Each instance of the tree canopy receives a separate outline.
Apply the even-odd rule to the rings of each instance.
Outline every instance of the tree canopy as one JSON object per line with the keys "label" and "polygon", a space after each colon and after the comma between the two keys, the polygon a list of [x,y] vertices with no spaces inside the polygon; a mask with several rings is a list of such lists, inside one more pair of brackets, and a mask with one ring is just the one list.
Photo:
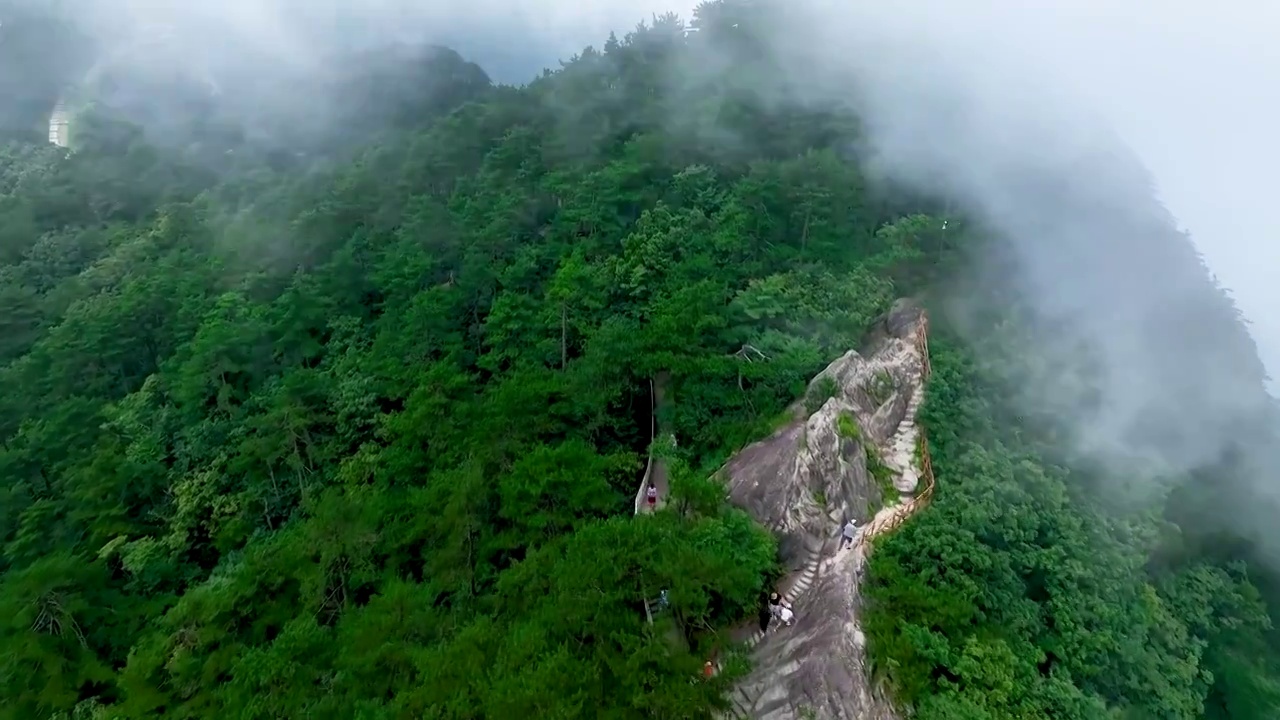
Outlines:
{"label": "tree canopy", "polygon": [[[353,76],[366,112],[308,140],[310,155],[270,144],[283,134],[212,134],[194,111],[183,142],[149,136],[136,119],[103,102],[77,115],[73,152],[46,145],[19,122],[0,153],[0,718],[706,718],[722,707],[735,672],[695,682],[731,626],[751,616],[777,570],[775,538],[721,498],[709,477],[740,446],[766,433],[819,369],[856,343],[896,296],[940,297],[980,227],[937,216],[937,203],[876,187],[854,153],[857,112],[768,103],[753,91],[762,69],[747,8],[719,1],[701,6],[689,25],[670,14],[581,53],[523,87],[494,86],[480,68],[445,49]],[[940,486],[934,506],[882,543],[869,570],[867,626],[876,667],[921,720],[1056,718],[1274,718],[1280,696],[1280,581],[1246,544],[1213,528],[1182,530],[1177,508],[1233,477],[1229,462],[1186,480],[1182,494],[1126,515],[1092,501],[1052,452],[1053,423],[1029,426],[1013,415],[991,357],[942,327],[924,412]],[[691,512],[631,516],[650,441],[650,379],[669,375],[677,491],[697,500]],[[669,68],[701,58],[709,44],[744,59],[686,82],[671,82]],[[663,589],[670,605],[651,617],[646,605]]]}

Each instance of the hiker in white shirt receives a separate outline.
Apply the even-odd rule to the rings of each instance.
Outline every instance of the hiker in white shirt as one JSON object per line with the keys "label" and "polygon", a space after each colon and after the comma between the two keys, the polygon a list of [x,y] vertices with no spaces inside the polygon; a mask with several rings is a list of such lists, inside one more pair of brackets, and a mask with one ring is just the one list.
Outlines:
{"label": "hiker in white shirt", "polygon": [[843,550],[847,547],[852,547],[857,534],[857,524],[851,517],[844,526],[842,532],[841,542],[839,550]]}
{"label": "hiker in white shirt", "polygon": [[781,599],[779,603],[778,619],[786,626],[791,626],[794,621],[794,615],[791,604],[785,599]]}

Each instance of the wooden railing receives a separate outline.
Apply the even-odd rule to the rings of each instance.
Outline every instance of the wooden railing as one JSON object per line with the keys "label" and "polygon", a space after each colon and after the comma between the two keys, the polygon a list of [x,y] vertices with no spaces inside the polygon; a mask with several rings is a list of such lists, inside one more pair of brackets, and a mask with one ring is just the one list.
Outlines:
{"label": "wooden railing", "polygon": [[[865,557],[870,553],[872,539],[893,531],[932,500],[936,485],[924,427],[915,416],[914,420],[919,428],[920,447],[919,470],[925,485],[916,496],[894,508],[894,512],[867,526],[861,534],[857,544]],[[928,346],[928,315],[922,315],[921,324],[913,340],[921,358],[921,388],[928,382],[931,371]],[[753,697],[735,692],[735,708],[720,715],[725,719],[750,717],[749,707],[753,707],[762,692]],[[763,636],[757,633],[748,644],[749,649]],[[719,670],[719,660],[715,666]]]}
{"label": "wooden railing", "polygon": [[[925,488],[916,496],[917,506],[922,507],[932,501],[936,484],[928,443],[927,427],[918,420],[918,409],[915,421],[920,433],[920,466],[921,475],[925,481]],[[921,325],[916,337],[917,345],[922,361],[922,385],[926,387],[931,375],[931,362],[929,350],[928,335],[929,322],[927,314],[923,314]]]}
{"label": "wooden railing", "polygon": [[[860,536],[858,544],[866,554],[870,552],[871,540],[895,530],[914,514],[929,504],[933,498],[936,485],[928,444],[926,428],[917,418],[913,418],[919,430],[920,447],[919,468],[921,477],[924,481],[924,487],[917,495],[895,507],[892,513],[867,526]],[[928,345],[928,318],[925,314],[914,339],[922,361],[921,386],[928,382],[931,372]]]}

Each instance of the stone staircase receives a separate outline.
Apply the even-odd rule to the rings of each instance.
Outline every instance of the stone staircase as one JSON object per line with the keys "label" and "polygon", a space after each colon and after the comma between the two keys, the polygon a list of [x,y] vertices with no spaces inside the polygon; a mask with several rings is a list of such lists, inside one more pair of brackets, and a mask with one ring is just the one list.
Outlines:
{"label": "stone staircase", "polygon": [[920,438],[920,432],[915,420],[920,406],[924,398],[923,384],[914,389],[903,417],[894,435],[886,444],[888,451],[883,459],[888,466],[895,471],[894,486],[903,496],[908,496],[916,490],[919,484],[921,470],[917,465],[916,453]]}
{"label": "stone staircase", "polygon": [[[861,528],[850,557],[846,558],[828,552],[836,539],[814,541],[806,549],[803,564],[779,583],[778,591],[796,606],[797,623],[804,622],[803,601],[822,573],[837,572],[860,573],[871,550],[871,541],[878,535],[892,531],[932,498],[933,482],[922,430],[917,423],[917,416],[924,399],[924,387],[929,371],[926,329],[921,329],[913,348],[920,356],[921,375],[911,393],[901,419],[890,437],[878,446],[881,461],[894,473],[893,485],[899,497],[885,497],[882,509]],[[719,717],[736,720],[749,720],[759,714],[758,708],[767,690],[757,685],[752,693],[740,684],[732,689],[728,699],[732,706]],[[740,647],[747,652],[754,652],[767,633],[752,627],[750,634],[740,640]],[[785,515],[771,524],[771,531],[780,535],[791,529]],[[834,508],[826,516],[832,527],[838,527],[842,521],[839,508]],[[771,623],[769,632],[786,631]],[[922,478],[928,484],[920,488]]]}
{"label": "stone staircase", "polygon": [[[903,416],[893,436],[883,444],[884,455],[883,460],[895,473],[894,485],[901,495],[896,500],[886,499],[886,506],[870,521],[860,529],[856,547],[859,554],[867,541],[897,524],[895,516],[904,513],[919,484],[921,469],[917,466],[916,451],[920,433],[915,418],[924,398],[924,390],[922,382],[913,391]],[[802,600],[815,583],[824,559],[824,551],[829,542],[806,549],[805,560],[799,569],[786,576],[779,584],[778,591],[796,606],[799,615]],[[760,698],[749,693],[740,686],[733,689],[730,696],[731,708],[720,716],[726,720],[750,720],[753,708]],[[753,651],[767,633],[757,629],[742,642],[740,647],[747,652]],[[787,531],[785,518],[773,522],[770,528],[776,535]],[[838,527],[841,519],[834,510],[827,518],[833,522],[833,527]],[[717,662],[717,672],[723,666]]]}
{"label": "stone staircase", "polygon": [[50,113],[48,138],[50,143],[65,148],[69,146],[69,129],[70,117],[63,99],[59,99]]}

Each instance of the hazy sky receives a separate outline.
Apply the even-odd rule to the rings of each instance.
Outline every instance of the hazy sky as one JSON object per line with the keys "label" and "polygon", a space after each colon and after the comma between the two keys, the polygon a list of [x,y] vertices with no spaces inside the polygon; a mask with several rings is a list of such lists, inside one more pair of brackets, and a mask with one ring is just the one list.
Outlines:
{"label": "hazy sky", "polygon": [[[1229,289],[1249,321],[1267,367],[1280,376],[1280,278],[1279,220],[1267,210],[1272,173],[1280,164],[1280,86],[1271,79],[1280,66],[1280,3],[1257,0],[1223,0],[1215,3],[1187,0],[892,0],[794,0],[794,11],[822,6],[833,37],[875,36],[882,27],[919,43],[971,48],[968,57],[947,56],[942,62],[966,65],[970,77],[999,89],[1008,74],[1037,66],[1044,68],[1043,83],[1077,95],[1080,103],[1104,117],[1151,169],[1167,207],[1194,239],[1222,284]],[[419,0],[82,0],[80,14],[97,13],[96,24],[138,26],[128,15],[156,20],[182,15],[204,34],[217,27],[272,50],[284,63],[307,62],[313,51],[290,38],[289,27],[300,22],[329,28],[346,37],[358,26],[376,35],[399,33],[414,37],[437,34],[469,50],[471,36],[508,75],[512,63],[545,54],[547,64],[588,44],[599,45],[611,28],[622,34],[653,13],[673,11],[689,18],[693,0],[445,0],[434,2]],[[829,42],[831,56],[869,54],[865,44]],[[1011,112],[1034,111],[1012,91],[1004,99]],[[511,49],[496,52],[508,34]]]}
{"label": "hazy sky", "polygon": [[1280,66],[1280,4],[1253,0],[1228,0],[1212,3],[1177,0],[1081,0],[1027,3],[1016,0],[906,0],[869,13],[898,13],[924,28],[943,35],[965,36],[1016,59],[1050,68],[1114,127],[1153,173],[1165,204],[1195,241],[1221,283],[1229,289],[1249,321],[1261,353],[1273,377],[1280,374],[1280,214],[1270,211],[1280,155],[1280,85],[1273,81]]}
{"label": "hazy sky", "polygon": [[[1280,68],[1280,3],[1251,0],[1224,0],[1212,3],[1187,0],[1086,0],[1025,2],[1018,0],[897,0],[890,2],[850,2],[837,4],[843,22],[885,22],[910,25],[921,33],[985,46],[993,65],[1001,61],[1044,66],[1112,125],[1152,171],[1165,204],[1195,241],[1221,283],[1228,288],[1248,320],[1264,360],[1273,376],[1280,375],[1280,214],[1269,210],[1280,162],[1280,84],[1273,80]],[[598,41],[606,27],[626,29],[651,13],[672,10],[687,16],[693,2],[634,0],[576,4],[555,0],[528,0],[511,4],[566,48]]]}
{"label": "hazy sky", "polygon": [[1280,215],[1270,210],[1275,174],[1280,165],[1280,88],[1273,78],[1280,69],[1280,4],[1253,0],[1229,0],[1213,3],[1174,0],[1167,2],[1130,0],[1021,3],[1011,0],[969,0],[946,12],[942,2],[916,2],[931,6],[933,21],[955,32],[974,33],[1007,45],[1010,52],[1053,68],[1111,122],[1153,172],[1166,205],[1193,238],[1221,283],[1231,291],[1248,320],[1272,376],[1280,375]]}
{"label": "hazy sky", "polygon": [[1166,205],[1190,233],[1221,283],[1230,289],[1249,321],[1263,357],[1273,377],[1280,374],[1280,215],[1271,210],[1277,169],[1280,165],[1280,86],[1273,80],[1280,67],[1280,4],[1242,0],[1211,3],[1178,1],[1156,4],[1131,2],[1081,2],[1039,33],[1043,42],[1033,51],[1048,59],[1092,98],[1154,173]]}

